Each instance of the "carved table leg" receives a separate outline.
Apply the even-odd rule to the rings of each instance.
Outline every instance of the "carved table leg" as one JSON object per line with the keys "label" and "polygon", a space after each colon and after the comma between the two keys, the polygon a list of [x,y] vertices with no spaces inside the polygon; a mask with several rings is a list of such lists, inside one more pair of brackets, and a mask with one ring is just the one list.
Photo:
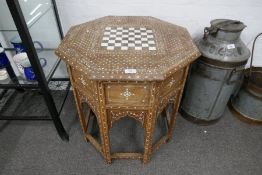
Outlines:
{"label": "carved table leg", "polygon": [[151,94],[152,94],[151,97],[150,104],[151,108],[149,110],[147,116],[146,114],[146,118],[145,123],[146,121],[145,130],[145,134],[144,149],[143,162],[144,164],[148,163],[149,160],[152,153],[152,143],[153,133],[155,125],[156,118],[156,109],[157,107],[155,105],[155,96],[153,95],[155,91],[155,84],[151,85],[153,86]]}
{"label": "carved table leg", "polygon": [[79,117],[80,123],[84,134],[87,134],[87,123],[85,119],[85,114],[84,114],[82,106],[81,101],[79,98],[78,92],[77,89],[74,89],[73,91],[75,98],[77,109],[77,110]]}
{"label": "carved table leg", "polygon": [[188,66],[184,69],[186,69],[184,75],[182,84],[180,89],[177,94],[175,99],[177,100],[174,103],[174,110],[173,115],[170,122],[168,133],[168,137],[167,141],[169,141],[171,138],[173,134],[174,130],[174,129],[176,118],[180,104],[180,103],[182,96],[184,87],[188,72],[189,66]]}
{"label": "carved table leg", "polygon": [[154,128],[155,124],[155,119],[156,121],[154,114],[152,114],[152,111],[150,111],[146,118],[145,134],[144,149],[143,162],[144,164],[148,163],[149,160],[152,152],[152,141]]}
{"label": "carved table leg", "polygon": [[174,110],[174,111],[169,124],[168,128],[168,132],[167,137],[168,137],[167,142],[170,140],[173,134],[175,124],[176,120],[177,113],[179,106],[179,100],[182,94],[180,89],[179,94],[178,92],[176,99],[178,100],[173,104]]}
{"label": "carved table leg", "polygon": [[105,107],[104,96],[103,85],[100,81],[98,84],[99,99],[100,107],[99,111],[100,111],[98,115],[99,115],[100,122],[99,127],[100,125],[101,136],[103,151],[104,157],[106,158],[106,162],[110,164],[112,161],[110,150],[109,132],[108,124],[107,119],[107,115]]}
{"label": "carved table leg", "polygon": [[[72,83],[73,92],[76,104],[77,110],[79,117],[80,122],[84,135],[85,135],[87,131],[87,127],[84,116],[83,111],[81,104],[81,100],[79,99],[79,95],[77,91],[74,87],[75,87],[74,84],[73,78],[71,73],[71,69],[68,65],[67,69],[68,67],[68,71],[71,83]],[[85,138],[86,140],[86,137]]]}

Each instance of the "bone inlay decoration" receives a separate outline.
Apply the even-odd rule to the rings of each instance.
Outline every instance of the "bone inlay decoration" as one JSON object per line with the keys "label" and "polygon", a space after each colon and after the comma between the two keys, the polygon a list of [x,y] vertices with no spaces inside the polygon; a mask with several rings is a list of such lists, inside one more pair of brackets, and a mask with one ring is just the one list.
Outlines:
{"label": "bone inlay decoration", "polygon": [[79,79],[83,85],[86,85],[87,84],[82,75]]}
{"label": "bone inlay decoration", "polygon": [[126,88],[125,91],[120,94],[120,95],[124,96],[127,101],[128,99],[131,95],[135,95],[135,94],[130,92],[128,88]]}
{"label": "bone inlay decoration", "polygon": [[176,83],[176,80],[172,78],[173,79],[169,82],[168,86],[170,87]]}

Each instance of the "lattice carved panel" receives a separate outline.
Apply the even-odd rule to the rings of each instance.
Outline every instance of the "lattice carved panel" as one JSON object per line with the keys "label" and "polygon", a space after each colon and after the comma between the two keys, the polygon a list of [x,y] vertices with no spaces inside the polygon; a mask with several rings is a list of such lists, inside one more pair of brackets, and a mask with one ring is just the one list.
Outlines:
{"label": "lattice carved panel", "polygon": [[145,111],[126,111],[122,110],[124,111],[116,110],[108,110],[109,122],[110,129],[114,123],[115,122],[120,119],[124,117],[131,117],[138,121],[144,128],[144,125],[145,119],[147,112]]}

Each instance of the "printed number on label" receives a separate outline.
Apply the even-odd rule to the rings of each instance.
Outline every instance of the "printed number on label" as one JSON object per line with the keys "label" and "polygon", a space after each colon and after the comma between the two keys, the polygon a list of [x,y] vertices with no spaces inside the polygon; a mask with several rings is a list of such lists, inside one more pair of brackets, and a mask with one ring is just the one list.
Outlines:
{"label": "printed number on label", "polygon": [[135,69],[125,69],[125,73],[128,74],[133,74],[137,72],[137,70]]}
{"label": "printed number on label", "polygon": [[235,44],[229,44],[228,46],[227,44],[227,49],[234,49],[235,48]]}

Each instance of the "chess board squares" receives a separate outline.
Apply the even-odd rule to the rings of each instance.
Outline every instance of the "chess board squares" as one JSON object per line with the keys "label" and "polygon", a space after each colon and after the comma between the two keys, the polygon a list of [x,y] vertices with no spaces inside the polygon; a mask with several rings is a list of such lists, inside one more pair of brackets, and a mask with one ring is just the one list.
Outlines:
{"label": "chess board squares", "polygon": [[110,50],[156,50],[156,44],[154,40],[154,38],[153,31],[142,27],[141,28],[137,28],[129,27],[131,28],[119,27],[106,27],[104,33],[101,43],[101,47]]}

